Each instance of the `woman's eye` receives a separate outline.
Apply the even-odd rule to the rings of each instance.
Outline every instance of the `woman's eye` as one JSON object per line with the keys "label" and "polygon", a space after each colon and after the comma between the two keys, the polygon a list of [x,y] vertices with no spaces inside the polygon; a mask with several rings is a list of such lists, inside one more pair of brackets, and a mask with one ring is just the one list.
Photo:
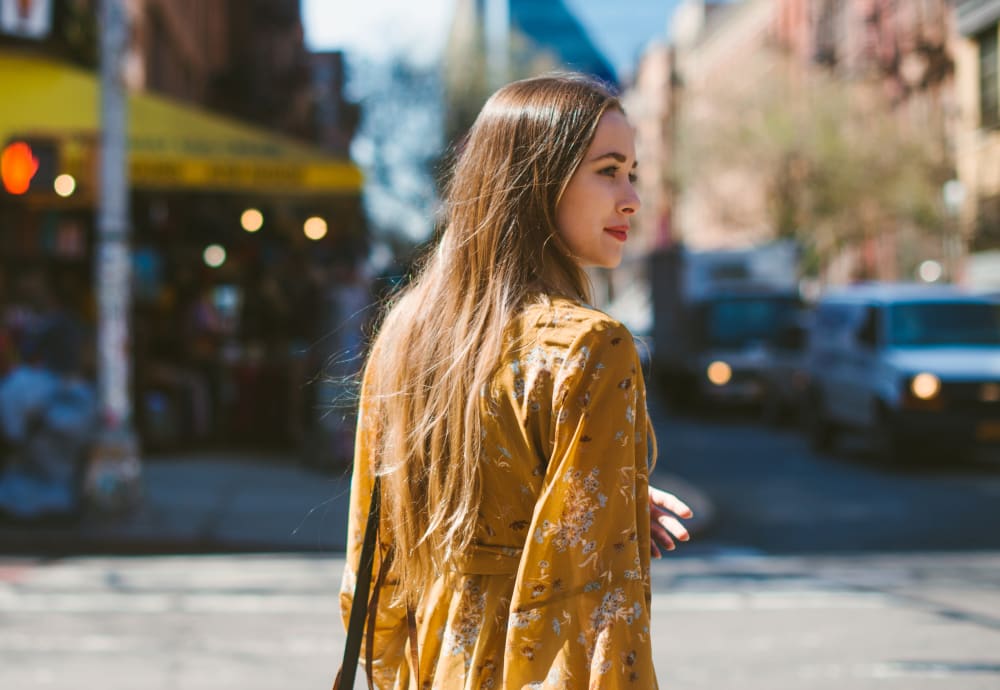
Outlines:
{"label": "woman's eye", "polygon": [[630,183],[635,184],[638,180],[638,176],[635,172],[631,172],[629,175],[629,179]]}
{"label": "woman's eye", "polygon": [[619,171],[619,166],[609,166],[598,171],[598,174],[605,175],[610,177],[614,177]]}

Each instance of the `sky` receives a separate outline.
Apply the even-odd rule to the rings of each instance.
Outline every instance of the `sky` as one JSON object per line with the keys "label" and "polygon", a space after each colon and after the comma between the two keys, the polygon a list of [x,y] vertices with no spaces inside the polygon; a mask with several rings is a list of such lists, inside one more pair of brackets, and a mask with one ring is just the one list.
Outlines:
{"label": "sky", "polygon": [[455,0],[301,0],[306,43],[313,50],[341,50],[375,60],[385,60],[400,54],[420,63],[426,63],[438,58],[445,41]]}
{"label": "sky", "polygon": [[[307,45],[314,50],[340,49],[378,61],[402,54],[419,63],[433,62],[440,54],[448,31],[455,0],[301,0]],[[643,47],[652,39],[665,37],[669,17],[679,0],[638,0],[610,2],[606,0],[565,0],[570,9],[576,13],[595,43],[609,59],[621,76],[629,75]]]}
{"label": "sky", "polygon": [[[352,157],[366,171],[365,204],[373,226],[420,241],[431,231],[435,200],[432,181],[422,164],[435,146],[441,146],[441,111],[428,98],[426,103],[409,102],[410,114],[402,128],[393,123],[392,136],[385,136],[385,117],[396,117],[392,98],[401,91],[391,85],[387,64],[396,57],[433,71],[443,50],[456,0],[301,0],[306,43],[310,50],[344,50],[349,66],[348,95],[365,106],[366,115],[352,145]],[[665,37],[668,17],[679,0],[564,0],[625,82],[629,77],[643,48],[652,39]]]}

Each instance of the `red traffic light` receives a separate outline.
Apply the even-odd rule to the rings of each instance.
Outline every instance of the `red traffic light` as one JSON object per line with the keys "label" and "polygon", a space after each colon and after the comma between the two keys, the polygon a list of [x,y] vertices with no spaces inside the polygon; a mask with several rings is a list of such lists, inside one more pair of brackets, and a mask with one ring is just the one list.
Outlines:
{"label": "red traffic light", "polygon": [[27,192],[39,167],[39,162],[28,143],[21,141],[14,141],[6,146],[0,156],[0,177],[6,190],[11,194],[20,195]]}

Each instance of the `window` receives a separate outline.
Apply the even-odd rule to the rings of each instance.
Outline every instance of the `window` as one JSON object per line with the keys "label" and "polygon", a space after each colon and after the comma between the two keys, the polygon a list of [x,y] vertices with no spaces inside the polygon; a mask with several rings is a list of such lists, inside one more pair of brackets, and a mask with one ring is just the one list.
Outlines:
{"label": "window", "polygon": [[1000,306],[984,302],[957,302],[894,304],[890,313],[890,337],[893,344],[900,347],[964,345],[968,346],[977,345],[993,347],[1000,345]]}
{"label": "window", "polygon": [[980,106],[980,127],[993,127],[1000,126],[1000,80],[1000,70],[998,70],[998,26],[994,25],[984,32],[978,35],[976,39],[979,47],[979,84]]}
{"label": "window", "polygon": [[866,308],[863,319],[860,324],[856,335],[858,342],[873,349],[879,346],[881,341],[880,326],[880,310],[876,307],[870,306]]}
{"label": "window", "polygon": [[818,308],[815,319],[815,330],[824,339],[828,339],[835,336],[838,332],[842,332],[850,323],[852,315],[852,309],[850,306],[837,304],[823,304]]}
{"label": "window", "polygon": [[797,299],[790,297],[748,297],[744,298],[722,298],[705,306],[707,344],[711,346],[741,348],[768,341],[779,331],[795,321],[799,313],[800,305]]}

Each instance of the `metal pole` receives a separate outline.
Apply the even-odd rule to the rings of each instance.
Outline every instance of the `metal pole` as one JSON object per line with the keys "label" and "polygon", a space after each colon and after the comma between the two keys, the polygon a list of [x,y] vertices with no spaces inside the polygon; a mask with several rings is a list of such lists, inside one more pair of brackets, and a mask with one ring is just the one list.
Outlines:
{"label": "metal pole", "polygon": [[131,509],[139,501],[140,471],[137,443],[132,426],[133,405],[130,390],[130,368],[131,350],[129,334],[131,261],[129,243],[129,186],[127,174],[127,100],[123,69],[128,38],[128,20],[123,0],[100,0],[100,153],[97,225],[98,239],[95,256],[95,274],[98,309],[97,362],[98,390],[101,412],[101,430],[91,461],[85,485],[86,498],[101,511],[116,511]]}
{"label": "metal pole", "polygon": [[943,258],[949,282],[959,282],[962,277],[960,268],[964,252],[962,238],[960,214],[965,200],[965,189],[960,179],[950,179],[943,184],[942,193],[946,216],[943,246]]}

